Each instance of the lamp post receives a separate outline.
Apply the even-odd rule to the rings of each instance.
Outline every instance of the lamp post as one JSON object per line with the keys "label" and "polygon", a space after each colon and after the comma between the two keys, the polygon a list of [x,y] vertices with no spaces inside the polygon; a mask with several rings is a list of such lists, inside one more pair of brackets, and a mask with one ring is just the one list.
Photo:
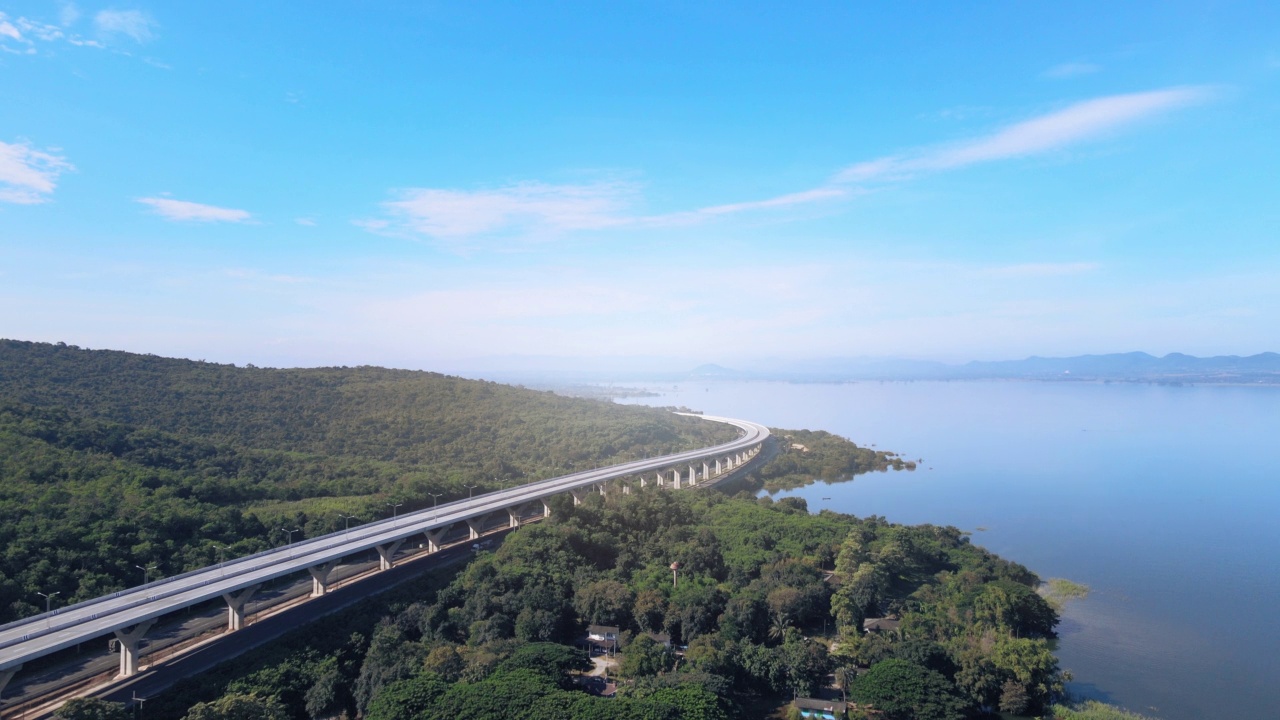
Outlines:
{"label": "lamp post", "polygon": [[147,585],[149,573],[152,570],[156,569],[157,566],[155,564],[145,567],[139,565],[135,565],[136,568],[143,571],[143,585]]}
{"label": "lamp post", "polygon": [[37,592],[36,594],[40,595],[46,599],[46,615],[51,612],[51,601],[53,596],[60,594],[59,590],[49,594]]}
{"label": "lamp post", "polygon": [[291,530],[286,528],[279,528],[279,530],[287,533],[288,539],[288,545],[292,546],[292,534],[296,532],[301,532],[301,528],[295,528]]}
{"label": "lamp post", "polygon": [[339,517],[344,519],[344,534],[349,538],[349,521],[352,519],[360,519],[356,516],[352,515],[346,515],[342,513],[338,513]]}
{"label": "lamp post", "polygon": [[397,516],[397,509],[405,504],[403,502],[397,503],[387,502],[386,505],[392,508],[393,516],[393,522]]}
{"label": "lamp post", "polygon": [[464,485],[462,486],[468,489],[468,499],[472,499],[473,495],[473,490],[480,485]]}
{"label": "lamp post", "polygon": [[442,493],[425,493],[433,497],[433,508],[438,506],[438,498],[444,494]]}
{"label": "lamp post", "polygon": [[219,557],[219,564],[218,562],[220,572],[223,568],[225,560],[224,553],[228,548],[225,546],[219,545],[215,543],[213,546],[217,552]]}

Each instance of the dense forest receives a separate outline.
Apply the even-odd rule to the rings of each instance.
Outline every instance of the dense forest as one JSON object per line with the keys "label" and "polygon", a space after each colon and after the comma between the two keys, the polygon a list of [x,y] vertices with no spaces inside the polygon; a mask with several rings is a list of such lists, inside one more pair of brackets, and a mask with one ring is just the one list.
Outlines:
{"label": "dense forest", "polygon": [[[942,719],[976,717],[988,711],[1043,713],[1061,690],[1063,677],[1049,648],[1058,614],[1034,591],[1039,579],[1028,570],[973,545],[956,528],[900,525],[825,511],[811,515],[801,499],[757,499],[748,493],[675,492],[652,489],[630,495],[591,496],[580,506],[558,503],[550,519],[512,534],[494,552],[483,552],[451,578],[427,579],[384,602],[382,614],[366,611],[323,621],[334,626],[297,633],[252,658],[189,681],[147,705],[149,717],[198,720],[235,704],[255,707],[260,716],[297,719],[355,717],[379,720],[526,718],[756,718],[794,697],[833,692],[861,708],[875,707],[883,718]],[[621,647],[609,674],[618,681],[617,698],[599,698],[577,681],[590,665],[582,643],[590,624],[617,626]],[[866,617],[898,617],[898,629],[864,633]]]}
{"label": "dense forest", "polygon": [[484,489],[622,461],[709,445],[735,437],[733,428],[648,408],[622,406],[428,373],[366,367],[281,370],[233,366],[49,344],[0,340],[0,517],[0,623],[43,610],[36,592],[57,593],[60,603],[82,600],[142,582],[137,566],[155,566],[151,579],[218,561],[218,546],[230,546],[229,556],[254,552],[284,541],[273,528],[302,527],[307,537],[341,528],[340,512],[366,521],[384,516],[388,500],[405,503],[404,512],[430,503],[429,493],[444,493],[441,502],[467,496],[466,484]]}
{"label": "dense forest", "polygon": [[[346,610],[149,701],[147,717],[195,720],[236,718],[414,720],[430,718],[748,718],[768,714],[793,697],[834,693],[849,701],[850,717],[958,719],[996,712],[1092,715],[1053,707],[1064,679],[1049,648],[1058,614],[1037,592],[1037,576],[974,545],[956,528],[893,525],[880,518],[809,512],[802,499],[756,497],[756,491],[846,480],[862,472],[914,468],[913,463],[821,431],[779,430],[768,460],[724,492],[648,490],[588,497],[581,506],[556,497],[551,518],[513,533],[492,552]],[[156,566],[152,578],[215,562],[220,545],[245,554],[285,541],[274,528],[297,524],[308,536],[339,529],[340,513],[373,519],[392,501],[424,506],[431,492],[464,498],[467,484],[484,488],[726,441],[735,430],[662,410],[623,406],[426,373],[363,367],[283,370],[231,366],[47,344],[0,341],[0,513],[0,621],[34,614],[36,590],[77,601],[139,583],[137,567]],[[607,674],[618,682],[616,698],[600,698],[583,673],[594,666],[582,645],[587,625],[617,626],[620,648]],[[86,699],[63,710],[68,719],[127,717],[120,708]],[[876,632],[863,630],[874,617],[892,620]]]}

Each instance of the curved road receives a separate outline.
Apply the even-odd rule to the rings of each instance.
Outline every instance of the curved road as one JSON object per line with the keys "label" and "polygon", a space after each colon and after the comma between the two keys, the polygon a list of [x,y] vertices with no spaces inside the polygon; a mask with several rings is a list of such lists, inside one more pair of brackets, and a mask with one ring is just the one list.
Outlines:
{"label": "curved road", "polygon": [[720,445],[570,474],[447,504],[364,525],[175,576],[0,627],[0,671],[15,668],[25,662],[226,594],[375,548],[501,510],[521,506],[557,494],[613,480],[668,469],[683,464],[747,451],[768,439],[769,429],[756,423],[721,417],[695,416],[736,426],[743,434],[737,439]]}

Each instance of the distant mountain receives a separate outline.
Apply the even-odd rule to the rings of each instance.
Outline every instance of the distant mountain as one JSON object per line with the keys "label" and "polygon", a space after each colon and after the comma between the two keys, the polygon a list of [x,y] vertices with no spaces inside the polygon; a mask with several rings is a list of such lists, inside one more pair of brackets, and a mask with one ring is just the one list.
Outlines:
{"label": "distant mountain", "polygon": [[715,364],[704,364],[693,369],[689,374],[689,379],[699,380],[702,379],[750,379],[751,373],[731,369]]}
{"label": "distant mountain", "polygon": [[1249,356],[1219,356],[1202,358],[1175,352],[1158,358],[1144,351],[1059,358],[1031,357],[1020,360],[996,361],[973,361],[959,366],[933,361],[891,359],[845,358],[770,362],[749,371],[731,371],[716,365],[701,366],[690,373],[692,379],[741,379],[828,382],[867,380],[941,380],[986,379],[1129,381],[1139,382],[1280,384],[1280,354],[1270,352]]}
{"label": "distant mountain", "polygon": [[1020,361],[972,362],[955,369],[958,377],[1048,379],[1143,380],[1197,382],[1280,382],[1280,354],[1269,352],[1251,356],[1220,356],[1201,358],[1179,353],[1158,357],[1142,352],[1055,358],[1031,357]]}

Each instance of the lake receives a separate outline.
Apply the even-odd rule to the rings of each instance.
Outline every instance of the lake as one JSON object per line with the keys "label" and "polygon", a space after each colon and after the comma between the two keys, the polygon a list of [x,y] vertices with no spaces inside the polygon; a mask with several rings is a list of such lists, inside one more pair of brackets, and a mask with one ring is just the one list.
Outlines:
{"label": "lake", "polygon": [[819,484],[782,494],[804,497],[813,511],[825,508],[861,516],[879,514],[894,522],[947,524],[973,532],[973,541],[1046,577],[1063,577],[1091,586],[1089,598],[1068,603],[1060,629],[1060,665],[1075,675],[1069,690],[1167,720],[1280,717],[1280,456],[1280,388],[974,381],[819,384],[705,382],[647,387],[663,395],[618,401],[659,406],[682,405],[711,414],[750,419],[773,427],[823,429],[923,462],[915,472],[872,473],[842,484]]}

